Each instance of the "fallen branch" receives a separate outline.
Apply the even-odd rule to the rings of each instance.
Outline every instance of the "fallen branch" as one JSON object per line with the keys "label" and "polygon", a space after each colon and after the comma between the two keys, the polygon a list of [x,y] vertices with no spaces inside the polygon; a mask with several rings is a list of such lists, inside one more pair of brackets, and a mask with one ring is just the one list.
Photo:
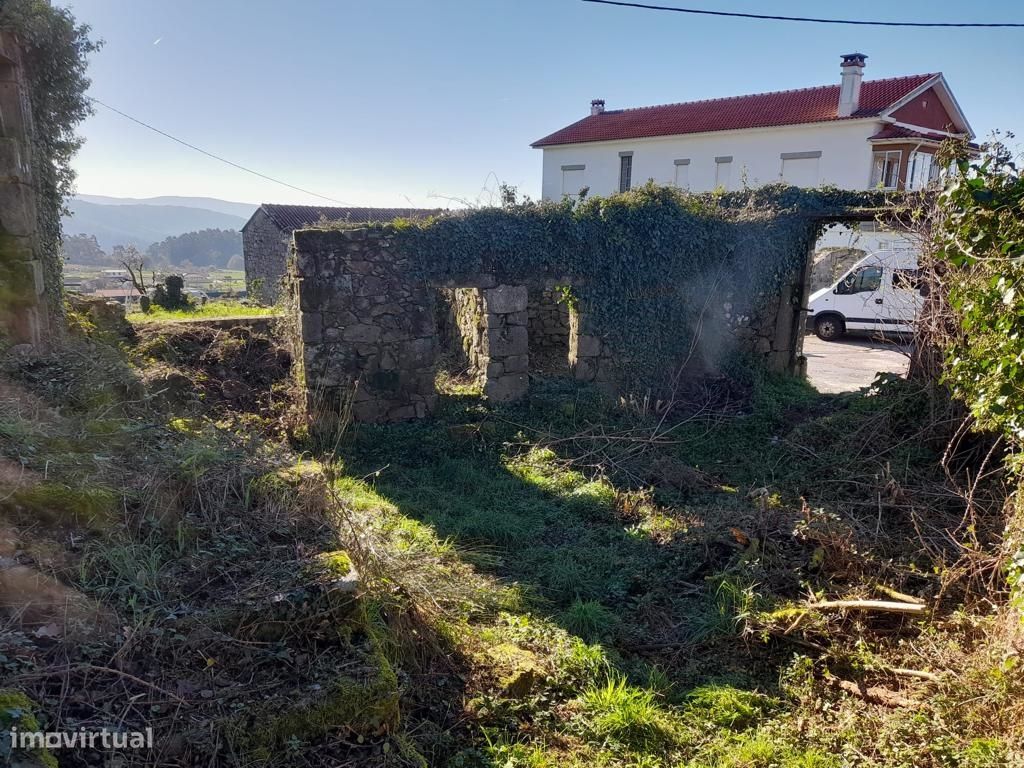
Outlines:
{"label": "fallen branch", "polygon": [[113,674],[139,685],[155,691],[176,701],[180,704],[187,705],[188,702],[179,696],[150,682],[120,670],[108,667],[83,663],[50,668],[21,674],[9,679],[8,682],[15,682],[24,680],[45,678],[79,672],[92,672]]}
{"label": "fallen branch", "polygon": [[909,677],[917,678],[933,682],[937,682],[940,680],[939,676],[933,673],[922,670],[918,670],[905,668],[889,668],[888,671],[895,675]]}
{"label": "fallen branch", "polygon": [[873,600],[836,600],[816,603],[809,603],[802,606],[806,610],[828,611],[833,610],[853,610],[869,612],[884,612],[914,615],[923,615],[927,607],[923,604],[915,604],[902,602]]}
{"label": "fallen branch", "polygon": [[877,583],[873,586],[880,592],[886,595],[894,600],[906,603],[918,605],[925,605],[925,601],[920,598],[900,592],[883,584]]}
{"label": "fallen branch", "polygon": [[910,708],[915,709],[920,707],[920,703],[891,690],[878,686],[866,687],[851,681],[834,678],[830,678],[834,685],[844,691],[860,698],[869,703],[875,704],[892,708]]}

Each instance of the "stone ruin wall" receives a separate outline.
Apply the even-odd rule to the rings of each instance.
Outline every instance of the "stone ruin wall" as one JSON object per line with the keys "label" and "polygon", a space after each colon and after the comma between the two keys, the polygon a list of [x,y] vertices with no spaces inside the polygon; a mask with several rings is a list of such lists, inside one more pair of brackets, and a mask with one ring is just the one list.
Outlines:
{"label": "stone ruin wall", "polygon": [[559,358],[565,359],[569,347],[570,331],[570,311],[558,288],[535,288],[528,291],[528,299],[527,312],[528,316],[527,329],[529,337],[530,353],[548,367],[554,367]]}
{"label": "stone ruin wall", "polygon": [[[354,421],[387,422],[426,417],[437,404],[435,378],[442,333],[457,329],[466,357],[482,380],[484,397],[500,403],[520,399],[528,389],[532,355],[530,312],[530,293],[548,294],[567,279],[538,281],[488,273],[432,286],[414,279],[411,261],[393,248],[388,226],[346,230],[301,230],[294,233],[295,267],[301,334],[301,359],[310,411],[315,414],[341,411],[350,402]],[[709,306],[708,347],[728,343],[762,358],[769,370],[799,370],[802,338],[798,297],[808,270],[775,295],[756,297],[756,309],[725,302]],[[607,391],[616,391],[617,362],[601,338],[590,331],[586,316],[567,311],[568,325],[564,336],[559,328],[542,329],[541,339],[566,338],[569,371],[577,381],[594,383]],[[457,319],[447,329],[438,320],[438,298],[445,290]]]}
{"label": "stone ruin wall", "polygon": [[31,166],[33,127],[27,82],[21,60],[21,51],[15,36],[7,31],[0,31],[0,301],[0,337],[6,336],[14,344],[45,345],[53,331],[53,319],[60,316],[61,266],[57,252],[41,253],[38,231],[36,195]]}

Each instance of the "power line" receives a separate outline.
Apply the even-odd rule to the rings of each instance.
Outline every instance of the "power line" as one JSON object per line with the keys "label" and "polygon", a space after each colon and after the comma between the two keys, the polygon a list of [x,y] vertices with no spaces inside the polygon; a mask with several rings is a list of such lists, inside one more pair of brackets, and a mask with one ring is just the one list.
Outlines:
{"label": "power line", "polygon": [[356,207],[351,203],[347,203],[288,183],[239,164],[203,149],[132,116],[96,98],[89,97],[90,101],[103,107],[135,123],[159,134],[175,142],[198,152],[206,156],[253,175],[269,181],[320,199],[335,203],[341,206]]}
{"label": "power line", "polygon": [[841,25],[901,27],[952,28],[1024,28],[1024,23],[972,23],[910,22],[895,22],[784,16],[707,10],[629,2],[622,0],[581,0],[585,2],[650,10],[656,10],[701,15],[779,21],[786,21]]}

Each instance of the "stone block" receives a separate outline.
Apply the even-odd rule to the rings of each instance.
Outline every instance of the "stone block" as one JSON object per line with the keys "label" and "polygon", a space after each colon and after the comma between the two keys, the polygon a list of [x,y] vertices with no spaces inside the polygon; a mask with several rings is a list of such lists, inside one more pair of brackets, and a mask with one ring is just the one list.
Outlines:
{"label": "stone block", "polygon": [[526,311],[528,298],[526,286],[518,286],[502,285],[494,288],[487,289],[483,291],[484,308],[487,313],[494,314],[506,314]]}
{"label": "stone block", "polygon": [[505,373],[524,373],[528,372],[529,360],[529,355],[512,355],[502,359]]}
{"label": "stone block", "polygon": [[527,374],[514,374],[512,375],[505,375],[495,379],[489,379],[485,382],[484,389],[485,396],[494,402],[510,402],[521,398],[527,391],[529,382]]}
{"label": "stone block", "polygon": [[416,407],[412,403],[406,405],[402,405],[389,409],[387,416],[387,421],[401,421],[417,418]]}
{"label": "stone block", "polygon": [[435,358],[436,351],[433,337],[427,337],[410,340],[401,344],[399,356],[399,366],[404,369],[410,369],[421,368],[433,365]]}
{"label": "stone block", "polygon": [[487,331],[488,354],[493,358],[528,354],[528,336],[527,329],[523,326],[517,326],[493,327],[489,325]]}
{"label": "stone block", "polygon": [[304,343],[319,343],[323,337],[323,318],[321,314],[312,312],[303,312],[301,318],[301,330],[302,338]]}
{"label": "stone block", "polygon": [[579,335],[577,339],[576,351],[577,357],[596,357],[600,355],[602,346],[601,341],[598,337],[587,335]]}
{"label": "stone block", "polygon": [[579,381],[588,382],[593,381],[596,375],[597,367],[592,358],[580,358],[573,362],[572,369],[574,378]]}
{"label": "stone block", "polygon": [[503,316],[504,323],[508,325],[519,325],[526,326],[528,323],[528,317],[526,311],[522,311],[510,313]]}
{"label": "stone block", "polygon": [[486,376],[489,379],[495,379],[501,377],[505,372],[505,367],[502,361],[492,361],[487,363]]}
{"label": "stone block", "polygon": [[363,324],[357,324],[345,328],[343,332],[342,337],[345,341],[370,343],[377,342],[380,338],[382,329],[378,326]]}
{"label": "stone block", "polygon": [[384,295],[386,284],[384,280],[378,277],[370,275],[356,277],[353,284],[356,296],[365,297]]}

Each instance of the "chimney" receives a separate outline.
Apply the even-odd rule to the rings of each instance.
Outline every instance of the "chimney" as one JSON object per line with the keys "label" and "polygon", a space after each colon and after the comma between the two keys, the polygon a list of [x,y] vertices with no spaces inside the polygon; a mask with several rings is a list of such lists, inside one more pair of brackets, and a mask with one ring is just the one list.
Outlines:
{"label": "chimney", "polygon": [[591,116],[600,114],[604,112],[605,108],[605,101],[602,99],[596,99],[591,101],[591,108],[590,112]]}
{"label": "chimney", "polygon": [[864,66],[867,56],[861,52],[842,55],[841,74],[841,86],[837,113],[839,117],[847,117],[856,112],[859,106],[859,100]]}

